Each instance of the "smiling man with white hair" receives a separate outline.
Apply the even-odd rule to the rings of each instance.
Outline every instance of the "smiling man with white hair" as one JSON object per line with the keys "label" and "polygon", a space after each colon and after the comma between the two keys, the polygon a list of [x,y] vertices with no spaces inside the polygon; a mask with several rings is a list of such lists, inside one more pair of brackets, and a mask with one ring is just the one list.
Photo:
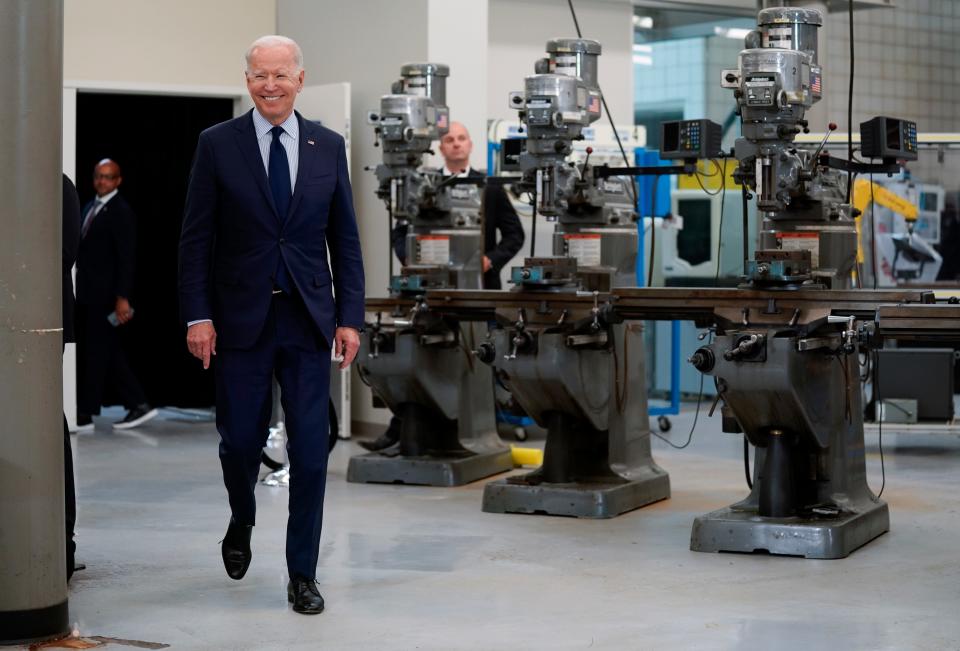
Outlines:
{"label": "smiling man with white hair", "polygon": [[288,599],[297,613],[316,614],[325,606],[315,581],[320,539],[327,460],[329,385],[331,348],[344,358],[340,368],[346,368],[356,355],[364,313],[364,275],[343,137],[296,114],[293,104],[304,83],[303,57],[299,46],[289,38],[273,35],[257,39],[245,54],[245,79],[255,108],[239,118],[211,127],[201,134],[191,174],[180,244],[180,303],[190,352],[215,372],[221,465],[232,513],[221,549],[227,575],[238,580],[244,577],[252,557],[250,541],[256,513],[254,490],[272,408],[272,381],[275,376],[280,385],[288,435],[290,486],[286,555],[289,576]]}

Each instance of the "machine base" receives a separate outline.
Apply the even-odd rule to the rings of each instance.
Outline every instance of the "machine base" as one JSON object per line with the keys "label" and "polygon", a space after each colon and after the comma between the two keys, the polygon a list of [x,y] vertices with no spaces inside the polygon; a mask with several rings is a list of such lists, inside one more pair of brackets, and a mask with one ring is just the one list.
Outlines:
{"label": "machine base", "polygon": [[463,485],[490,476],[511,470],[513,466],[510,449],[496,452],[478,453],[460,457],[444,457],[424,456],[410,457],[398,456],[390,457],[376,452],[352,457],[348,463],[347,481],[357,483],[388,483],[452,487]]}
{"label": "machine base", "polygon": [[690,550],[704,552],[766,552],[776,555],[787,555],[818,559],[831,559],[842,558],[889,530],[889,514],[886,502],[879,501],[860,513],[841,513],[837,516],[781,518],[766,518],[757,515],[755,510],[724,508],[696,518],[692,529]]}
{"label": "machine base", "polygon": [[502,479],[485,485],[482,511],[493,513],[514,513],[556,515],[586,518],[611,518],[654,502],[669,498],[670,488],[669,476],[665,472],[656,476],[634,480],[625,480],[617,482],[557,484],[553,483],[525,484]]}

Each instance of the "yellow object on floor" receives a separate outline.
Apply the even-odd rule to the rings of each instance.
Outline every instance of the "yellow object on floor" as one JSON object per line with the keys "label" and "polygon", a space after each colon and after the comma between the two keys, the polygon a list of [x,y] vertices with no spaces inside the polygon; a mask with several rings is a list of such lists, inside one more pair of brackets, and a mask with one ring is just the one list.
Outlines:
{"label": "yellow object on floor", "polygon": [[511,445],[512,462],[515,467],[528,466],[539,467],[543,462],[543,450],[536,448],[522,448]]}

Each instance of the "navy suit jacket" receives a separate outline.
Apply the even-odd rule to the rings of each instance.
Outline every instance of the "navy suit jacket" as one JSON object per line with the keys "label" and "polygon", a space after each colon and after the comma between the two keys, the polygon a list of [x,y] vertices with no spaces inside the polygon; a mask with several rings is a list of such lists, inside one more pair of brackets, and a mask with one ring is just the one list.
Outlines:
{"label": "navy suit jacket", "polygon": [[[77,257],[76,300],[80,303],[104,307],[113,305],[118,297],[131,298],[134,283],[137,240],[137,220],[133,210],[121,194],[117,194],[103,206],[88,227],[87,233],[80,241]],[[81,211],[81,219],[85,217],[94,202],[90,201]]]}
{"label": "navy suit jacket", "polygon": [[330,345],[337,326],[362,327],[364,315],[364,273],[343,137],[296,114],[300,125],[298,173],[288,215],[277,214],[257,141],[251,112],[208,129],[200,135],[189,183],[180,243],[179,277],[181,316],[186,322],[211,318],[217,331],[217,345],[238,348],[252,347],[262,331],[272,298],[273,281],[279,260],[285,264],[315,324]]}
{"label": "navy suit jacket", "polygon": [[62,301],[63,339],[64,343],[75,342],[75,320],[74,315],[75,299],[72,269],[76,261],[80,242],[81,220],[81,211],[78,195],[75,187],[71,180],[64,173],[62,183],[63,188],[62,223]]}

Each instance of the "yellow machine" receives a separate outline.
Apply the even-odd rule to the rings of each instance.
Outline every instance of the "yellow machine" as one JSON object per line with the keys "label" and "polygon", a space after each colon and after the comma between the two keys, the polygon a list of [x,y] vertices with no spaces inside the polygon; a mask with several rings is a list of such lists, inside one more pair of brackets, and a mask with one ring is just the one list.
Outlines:
{"label": "yellow machine", "polygon": [[[853,185],[853,207],[859,212],[856,223],[858,237],[857,268],[862,280],[861,286],[892,286],[905,282],[934,281],[943,259],[926,239],[915,231],[920,213],[917,202],[879,183],[860,178]],[[895,218],[883,228],[884,218],[877,215],[877,222],[864,229],[864,219],[869,208],[871,217],[876,213],[870,206],[886,208]],[[870,260],[871,271],[867,274],[868,253],[876,256],[876,261]],[[903,221],[898,227],[896,216],[902,217]],[[865,232],[871,239],[865,239]],[[904,223],[907,229],[903,233]]]}
{"label": "yellow machine", "polygon": [[902,215],[910,227],[916,221],[918,213],[917,206],[881,185],[875,182],[861,178],[854,183],[853,194],[853,206],[860,213],[856,219],[858,236],[858,249],[857,260],[859,264],[864,264],[864,251],[862,233],[862,218],[871,202],[889,209],[898,214]]}

